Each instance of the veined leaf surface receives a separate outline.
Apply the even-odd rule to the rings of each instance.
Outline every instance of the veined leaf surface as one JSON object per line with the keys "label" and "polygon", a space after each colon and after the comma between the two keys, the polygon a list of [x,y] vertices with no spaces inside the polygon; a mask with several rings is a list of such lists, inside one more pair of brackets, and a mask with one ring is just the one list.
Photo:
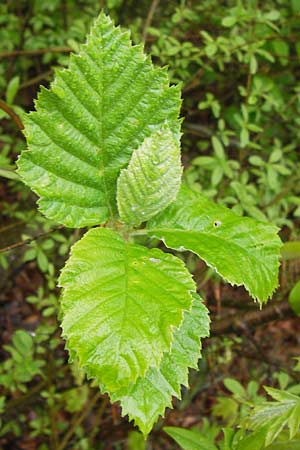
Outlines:
{"label": "veined leaf surface", "polygon": [[153,133],[150,137],[146,138],[140,148],[134,151],[127,169],[122,170],[117,183],[117,197],[119,213],[122,220],[131,225],[138,225],[148,220],[159,212],[167,207],[176,197],[180,187],[182,170],[180,154],[180,139],[179,135],[175,136],[166,123],[161,129]]}
{"label": "veined leaf surface", "polygon": [[71,256],[62,272],[59,282],[64,289],[61,304],[63,318],[62,323],[63,333],[67,340],[69,349],[76,352],[81,365],[90,377],[96,378],[99,383],[104,383],[108,390],[115,390],[131,382],[135,382],[139,376],[144,376],[149,366],[158,367],[164,352],[168,352],[171,346],[174,329],[181,324],[184,310],[190,310],[192,302],[191,292],[195,291],[195,283],[181,260],[158,249],[150,250],[144,247],[126,242],[114,231],[104,228],[94,228],[87,232],[83,238],[73,246]]}
{"label": "veined leaf surface", "polygon": [[264,387],[267,392],[275,401],[264,402],[258,405],[254,408],[253,414],[250,418],[250,426],[255,430],[265,427],[266,431],[265,446],[269,445],[273,442],[286,425],[289,430],[290,439],[293,439],[300,429],[300,397],[290,393],[290,392],[268,387]]}
{"label": "veined leaf surface", "polygon": [[101,13],[94,25],[86,43],[78,55],[71,55],[68,69],[58,70],[50,89],[42,88],[35,105],[37,110],[28,114],[25,120],[25,134],[29,149],[23,152],[18,162],[19,172],[24,182],[30,186],[34,192],[40,196],[39,204],[40,210],[48,217],[69,227],[81,227],[99,224],[116,215],[116,184],[120,169],[126,167],[134,150],[140,147],[145,138],[160,127],[167,120],[175,134],[179,134],[180,123],[177,119],[181,103],[179,87],[170,87],[166,69],[154,68],[149,57],[144,56],[142,46],[132,46],[128,32],[113,25],[109,17]]}
{"label": "veined leaf surface", "polygon": [[194,299],[191,311],[184,313],[184,319],[180,327],[174,335],[174,339],[170,354],[165,352],[159,368],[150,367],[146,373],[145,377],[141,377],[133,384],[116,392],[110,393],[112,401],[120,401],[123,415],[128,414],[130,419],[135,421],[135,423],[146,436],[149,433],[160,415],[164,415],[165,407],[172,407],[172,396],[181,397],[181,385],[188,386],[188,368],[197,368],[197,362],[201,355],[201,338],[209,336],[209,321],[208,312],[198,295],[194,294]]}
{"label": "veined leaf surface", "polygon": [[164,427],[164,431],[175,440],[180,447],[184,450],[218,450],[218,449],[211,440],[210,440],[199,431],[197,430],[191,430],[182,428],[174,427]]}
{"label": "veined leaf surface", "polygon": [[279,255],[281,241],[277,234],[278,230],[275,226],[249,218],[241,217],[226,208],[216,204],[203,196],[183,186],[180,191],[176,201],[148,222],[148,231],[150,235],[163,240],[168,247],[179,250],[190,250],[196,254],[212,267],[226,280],[232,284],[243,285],[255,299],[265,302],[272,294],[278,283]]}

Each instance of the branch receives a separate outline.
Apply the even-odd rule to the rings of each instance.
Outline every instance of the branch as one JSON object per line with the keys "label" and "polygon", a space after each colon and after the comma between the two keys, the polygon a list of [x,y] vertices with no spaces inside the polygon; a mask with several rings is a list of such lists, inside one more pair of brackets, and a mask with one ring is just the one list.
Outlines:
{"label": "branch", "polygon": [[21,84],[19,88],[20,90],[38,83],[43,80],[48,78],[51,74],[52,76],[52,70],[49,70],[34,77],[28,80]]}
{"label": "branch", "polygon": [[69,47],[53,47],[49,48],[40,49],[28,50],[14,50],[10,51],[0,52],[0,58],[8,58],[17,56],[28,55],[40,55],[48,53],[68,53],[72,51],[73,50]]}
{"label": "branch", "polygon": [[142,35],[143,42],[147,40],[147,31],[149,27],[150,26],[154,15],[159,3],[159,0],[152,0],[152,2],[149,9],[145,23]]}
{"label": "branch", "polygon": [[204,73],[204,70],[202,66],[194,75],[192,79],[189,84],[186,85],[182,90],[183,94],[185,94],[194,89],[194,88],[199,86],[199,81],[201,77]]}
{"label": "branch", "polygon": [[11,250],[22,246],[27,245],[34,241],[51,233],[64,228],[66,227],[63,225],[61,225],[57,227],[45,232],[39,234],[31,238],[25,239],[27,240],[17,242],[2,248],[0,248],[0,253],[2,253],[7,252]]}
{"label": "branch", "polygon": [[0,100],[0,109],[1,109],[7,113],[15,123],[20,131],[22,131],[24,127],[24,126],[19,116],[13,111],[11,107],[7,105],[4,101]]}
{"label": "branch", "polygon": [[[82,412],[77,416],[75,418],[72,425],[71,426],[68,431],[65,435],[62,441],[58,446],[56,450],[63,450],[65,449],[76,430],[80,425],[85,418],[86,418],[97,402],[101,397],[101,395],[99,391],[97,394],[96,394],[87,401]],[[106,402],[104,398],[102,405],[103,411],[107,403]]]}
{"label": "branch", "polygon": [[235,333],[239,332],[247,327],[251,328],[274,320],[283,320],[294,317],[295,315],[287,301],[276,302],[276,301],[261,310],[251,311],[244,313],[230,316],[218,321],[217,320],[212,323],[211,330],[211,336],[213,337],[222,335],[226,333]]}
{"label": "branch", "polygon": [[[183,124],[183,127],[187,133],[193,134],[204,137],[209,137],[219,133],[212,130],[208,127],[204,125],[187,122]],[[238,148],[240,147],[240,143],[237,139],[233,138],[229,138],[230,145],[231,145]]]}

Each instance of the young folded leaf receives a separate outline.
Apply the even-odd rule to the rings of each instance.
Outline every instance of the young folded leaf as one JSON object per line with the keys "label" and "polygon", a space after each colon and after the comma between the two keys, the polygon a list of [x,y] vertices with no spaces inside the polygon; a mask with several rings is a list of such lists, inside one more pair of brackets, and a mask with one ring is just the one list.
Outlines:
{"label": "young folded leaf", "polygon": [[119,213],[123,222],[136,226],[149,219],[167,207],[176,197],[180,187],[182,170],[180,152],[180,134],[175,135],[166,123],[161,129],[153,133],[150,137],[146,138],[141,147],[134,152],[127,169],[122,169],[117,185],[117,198]]}
{"label": "young folded leaf", "polygon": [[145,56],[142,46],[132,46],[128,32],[113,26],[110,17],[100,14],[93,27],[87,41],[78,55],[71,55],[68,69],[58,70],[50,89],[42,88],[35,105],[37,110],[27,115],[24,124],[28,147],[22,154],[18,162],[18,172],[22,178],[40,198],[38,202],[40,209],[47,217],[70,227],[79,227],[97,225],[116,215],[116,183],[121,169],[127,166],[133,151],[139,148],[145,139],[162,126],[167,119],[174,134],[179,133],[180,125],[178,118],[181,103],[179,87],[170,87],[166,69],[154,68],[149,57]]}
{"label": "young folded leaf", "polygon": [[186,187],[182,187],[176,201],[164,211],[151,219],[147,226],[149,235],[163,240],[168,247],[179,250],[190,250],[196,254],[212,267],[226,280],[232,284],[243,285],[253,297],[263,303],[271,296],[278,284],[279,257],[281,241],[277,234],[279,230],[275,226],[249,218],[241,217],[224,207],[216,204],[198,193],[192,191]]}
{"label": "young folded leaf", "polygon": [[90,377],[94,377],[112,391],[136,380],[140,376],[144,376],[149,366],[158,367],[164,352],[169,352],[175,328],[180,326],[183,318],[183,312],[191,308],[192,300],[191,292],[195,291],[195,283],[181,260],[158,249],[150,249],[126,242],[114,231],[104,228],[94,228],[87,232],[84,237],[72,247],[71,255],[62,272],[58,283],[64,288],[61,302],[63,335],[67,338],[69,349],[77,354],[80,363]]}
{"label": "young folded leaf", "polygon": [[180,327],[176,332],[170,353],[165,352],[159,368],[150,367],[144,377],[140,377],[136,382],[128,387],[115,392],[110,393],[112,401],[120,401],[123,415],[128,414],[130,419],[135,421],[135,423],[146,436],[149,433],[160,415],[164,415],[165,407],[172,407],[172,395],[181,398],[181,385],[188,386],[188,368],[197,368],[197,362],[201,355],[201,338],[209,336],[209,319],[208,312],[198,295],[194,294],[193,305],[191,311],[184,313],[184,319]]}

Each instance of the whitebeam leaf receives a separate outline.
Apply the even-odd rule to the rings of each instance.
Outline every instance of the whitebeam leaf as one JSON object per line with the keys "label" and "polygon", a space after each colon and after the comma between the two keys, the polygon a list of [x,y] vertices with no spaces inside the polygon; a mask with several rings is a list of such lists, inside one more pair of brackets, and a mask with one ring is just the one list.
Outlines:
{"label": "whitebeam leaf", "polygon": [[201,338],[209,336],[209,319],[208,312],[198,295],[194,294],[194,299],[191,311],[185,312],[183,321],[180,327],[176,332],[170,353],[165,353],[162,360],[159,368],[150,367],[147,372],[144,378],[141,377],[133,384],[116,392],[110,393],[111,401],[120,401],[123,415],[128,414],[130,419],[135,421],[135,423],[140,429],[145,436],[152,430],[153,425],[164,412],[166,407],[172,407],[172,395],[181,398],[181,385],[188,386],[188,368],[197,368],[197,362],[201,355]]}
{"label": "whitebeam leaf", "polygon": [[144,376],[149,366],[158,367],[164,353],[170,350],[174,329],[182,323],[183,311],[191,309],[192,299],[191,292],[195,291],[195,283],[181,260],[158,249],[150,249],[126,242],[116,232],[103,228],[94,228],[87,232],[83,238],[73,246],[70,258],[62,271],[59,282],[64,289],[61,302],[63,335],[67,338],[69,351],[76,353],[82,366],[90,377],[94,378],[112,391],[135,381],[140,376]]}
{"label": "whitebeam leaf", "polygon": [[277,234],[279,230],[275,226],[249,218],[241,217],[226,208],[216,204],[198,193],[193,192],[186,187],[182,187],[176,201],[165,210],[149,221],[148,230],[149,235],[163,240],[168,247],[179,250],[190,250],[196,254],[212,267],[226,280],[232,284],[243,285],[255,299],[265,303],[278,285],[279,254],[281,245],[281,241]]}
{"label": "whitebeam leaf", "polygon": [[182,170],[180,152],[180,134],[175,136],[166,123],[161,129],[153,133],[150,137],[146,138],[140,148],[134,151],[127,169],[122,170],[117,183],[117,196],[118,208],[121,219],[126,223],[136,226],[149,219],[168,206],[176,197],[180,187]]}
{"label": "whitebeam leaf", "polygon": [[180,123],[178,116],[181,102],[179,88],[174,86],[170,87],[166,70],[152,66],[150,58],[145,56],[142,45],[132,46],[128,32],[114,26],[109,17],[101,13],[93,27],[87,41],[78,55],[71,55],[68,69],[57,70],[55,79],[49,90],[42,87],[35,105],[37,111],[29,113],[25,120],[25,134],[29,149],[23,152],[18,162],[19,172],[23,180],[41,198],[38,202],[40,209],[47,217],[70,227],[90,226],[102,223],[116,215],[116,183],[121,169],[127,166],[133,151],[140,147],[146,137],[161,127],[167,119],[174,134],[179,133]]}

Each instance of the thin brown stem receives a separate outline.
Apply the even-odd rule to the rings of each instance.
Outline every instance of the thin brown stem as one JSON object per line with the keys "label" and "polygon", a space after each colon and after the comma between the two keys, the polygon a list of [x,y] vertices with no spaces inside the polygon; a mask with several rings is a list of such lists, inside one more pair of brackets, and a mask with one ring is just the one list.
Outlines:
{"label": "thin brown stem", "polygon": [[146,41],[147,39],[148,28],[149,28],[151,24],[156,10],[159,4],[159,0],[152,0],[145,22],[143,31],[142,36],[143,41]]}
{"label": "thin brown stem", "polygon": [[52,73],[51,69],[34,77],[25,81],[25,82],[21,84],[19,88],[20,90],[28,87],[38,83],[43,80],[47,79]]}
{"label": "thin brown stem", "polygon": [[19,241],[10,245],[7,246],[0,249],[0,253],[9,251],[16,248],[26,245],[27,245],[38,239],[47,235],[58,230],[65,228],[64,224],[50,230],[46,232],[41,233],[36,236],[35,236],[32,238],[27,239],[23,241]]}
{"label": "thin brown stem", "polygon": [[212,323],[211,332],[211,337],[219,336],[228,333],[237,333],[246,328],[244,327],[254,327],[275,320],[284,320],[295,316],[288,302],[286,301],[275,301],[270,304],[261,310],[245,312],[230,316]]}
{"label": "thin brown stem", "polygon": [[98,392],[94,397],[89,399],[85,405],[83,410],[82,413],[76,416],[69,430],[65,435],[60,445],[58,445],[56,450],[63,450],[65,449],[76,430],[87,416],[93,408],[101,396],[100,392]]}
{"label": "thin brown stem", "polygon": [[72,51],[73,50],[69,47],[52,47],[48,48],[39,49],[27,50],[16,50],[0,52],[0,58],[8,58],[17,56],[40,55],[48,53],[68,53]]}
{"label": "thin brown stem", "polygon": [[20,131],[24,130],[24,126],[19,116],[15,113],[11,107],[4,102],[5,101],[0,100],[0,109],[1,109],[7,113],[15,123]]}
{"label": "thin brown stem", "polygon": [[109,402],[107,397],[104,397],[102,401],[100,406],[96,414],[95,415],[95,419],[92,430],[91,431],[89,435],[89,439],[92,446],[93,442],[93,441],[99,429],[97,425],[101,423],[101,420],[106,407],[107,406]]}
{"label": "thin brown stem", "polygon": [[14,228],[24,223],[24,222],[22,219],[21,221],[6,225],[0,228],[0,233],[4,233],[5,232],[9,229]]}

